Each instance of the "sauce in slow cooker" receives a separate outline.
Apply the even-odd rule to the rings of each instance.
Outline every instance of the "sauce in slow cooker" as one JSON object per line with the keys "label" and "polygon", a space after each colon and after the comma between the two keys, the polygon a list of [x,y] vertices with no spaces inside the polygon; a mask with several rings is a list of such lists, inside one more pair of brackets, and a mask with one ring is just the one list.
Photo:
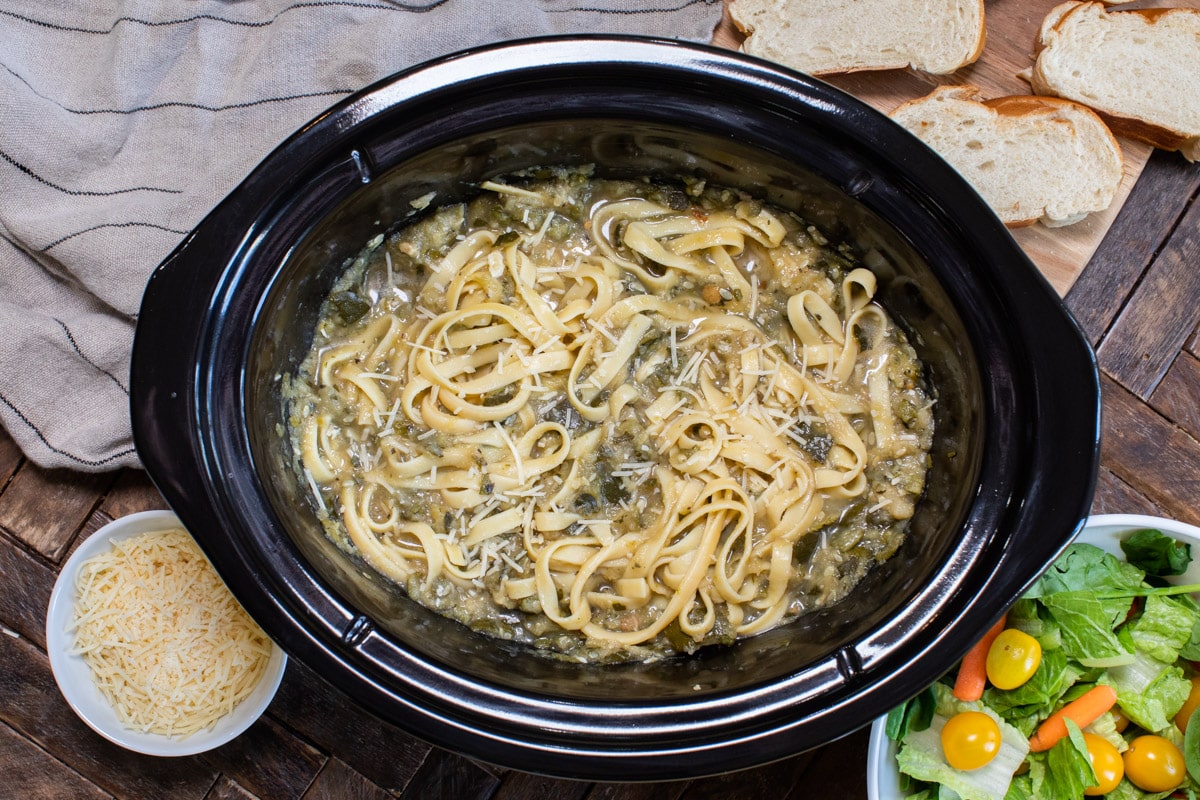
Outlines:
{"label": "sauce in slow cooker", "polygon": [[586,170],[540,169],[484,183],[476,200],[429,210],[423,219],[366,245],[326,300],[309,355],[286,388],[296,470],[311,493],[328,536],[430,608],[480,631],[581,661],[651,659],[755,634],[847,597],[870,568],[895,553],[923,490],[933,432],[931,396],[914,350],[875,297],[875,278],[849,247],[835,245],[800,217],[729,189],[703,184],[593,179]]}

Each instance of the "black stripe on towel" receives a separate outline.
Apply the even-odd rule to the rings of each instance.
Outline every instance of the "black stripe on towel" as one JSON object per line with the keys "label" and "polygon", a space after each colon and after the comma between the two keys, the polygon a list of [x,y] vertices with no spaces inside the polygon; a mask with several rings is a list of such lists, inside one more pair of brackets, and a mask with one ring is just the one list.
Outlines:
{"label": "black stripe on towel", "polygon": [[127,395],[129,394],[128,388],[122,384],[120,380],[109,371],[98,365],[82,352],[68,326],[61,320],[53,318],[61,327],[75,353],[87,364],[110,379]]}
{"label": "black stripe on towel", "polygon": [[2,394],[0,394],[0,402],[10,409],[26,426],[30,428],[47,449],[72,461],[81,465],[95,467],[102,467],[126,456],[136,453],[135,448],[126,448],[102,459],[98,460],[85,459],[74,454],[51,445],[42,432],[33,422]]}
{"label": "black stripe on towel", "polygon": [[23,22],[52,30],[71,33],[106,35],[113,33],[120,24],[135,24],[153,28],[187,24],[202,21],[208,21],[243,27],[255,28],[268,27],[289,11],[312,8],[343,7],[387,11],[404,11],[414,13],[425,13],[442,5],[449,0],[432,0],[426,3],[404,3],[397,0],[386,0],[382,3],[348,2],[333,0],[322,0],[318,2],[297,3],[282,9],[271,18],[263,21],[253,21],[230,19],[208,14],[201,14],[169,20],[147,20],[134,17],[118,17],[106,28],[86,28],[60,24],[0,9],[0,15]]}
{"label": "black stripe on towel", "polygon": [[41,92],[23,76],[1,62],[0,67],[26,86],[35,96],[52,104],[66,112],[80,115],[113,114],[126,115],[144,111],[158,110],[168,108],[186,108],[214,112],[243,109],[265,104],[317,97],[340,96],[351,93],[355,89],[347,88],[343,89],[339,88],[321,91],[265,98],[219,106],[212,106],[182,101],[169,101],[124,109],[108,108],[86,109],[72,108],[64,105],[53,98]]}
{"label": "black stripe on towel", "polygon": [[120,228],[143,227],[150,228],[173,234],[184,235],[189,232],[147,222],[133,221],[122,223],[108,223],[96,225],[64,236],[45,246],[38,252],[46,253],[53,248],[75,237],[94,231],[107,228]]}
{"label": "black stripe on towel", "polygon": [[711,5],[717,0],[686,0],[673,6],[662,7],[627,9],[615,9],[596,6],[576,6],[564,8],[545,8],[546,13],[561,13],[580,12],[617,15],[638,15],[675,12],[694,5]]}
{"label": "black stripe on towel", "polygon": [[54,183],[44,178],[28,167],[14,159],[5,152],[0,149],[0,158],[7,162],[38,182],[49,187],[73,196],[110,196],[130,193],[140,191],[156,192],[170,194],[184,194],[181,190],[142,186],[106,191],[72,190]]}

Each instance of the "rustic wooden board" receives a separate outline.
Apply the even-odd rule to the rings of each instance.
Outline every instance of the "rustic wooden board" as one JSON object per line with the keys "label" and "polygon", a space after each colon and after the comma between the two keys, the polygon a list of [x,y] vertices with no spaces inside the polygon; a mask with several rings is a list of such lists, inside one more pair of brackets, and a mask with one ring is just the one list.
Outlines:
{"label": "rustic wooden board", "polygon": [[112,473],[94,473],[84,474],[63,470],[46,470],[27,464],[12,479],[5,492],[6,503],[0,510],[0,526],[12,531],[30,547],[56,563],[65,555],[75,533],[89,516],[96,501],[116,479]]}
{"label": "rustic wooden board", "polygon": [[1100,468],[1090,513],[1094,515],[1107,514],[1141,514],[1160,517],[1170,516],[1163,509],[1153,503],[1106,467]]}
{"label": "rustic wooden board", "polygon": [[303,795],[304,800],[393,800],[393,795],[372,783],[338,759],[332,757],[322,769],[310,788]]}
{"label": "rustic wooden board", "polygon": [[456,798],[460,800],[487,800],[493,796],[500,783],[499,779],[475,763],[456,754],[440,749],[433,749],[400,797],[404,800],[422,800],[426,798]]}
{"label": "rustic wooden board", "polygon": [[1102,418],[1102,461],[1113,474],[1163,510],[1167,516],[1193,524],[1200,524],[1200,509],[1194,501],[1200,494],[1200,443],[1145,404],[1134,394],[1106,375],[1102,380],[1104,411]]}
{"label": "rustic wooden board", "polygon": [[0,636],[22,636],[45,649],[45,617],[56,576],[56,572],[20,547],[8,537],[0,537],[0,574],[3,578],[4,587],[0,594],[0,622],[3,626]]}
{"label": "rustic wooden board", "polygon": [[[1029,85],[1017,75],[1032,66],[1034,46],[1041,23],[1047,13],[1063,0],[987,0],[985,18],[987,33],[986,47],[978,61],[950,75],[931,75],[910,70],[894,70],[827,76],[823,78],[887,114],[904,101],[923,96],[939,85],[967,83],[978,86],[987,98],[1030,93]],[[1093,255],[1131,191],[1151,152],[1151,147],[1122,137],[1120,142],[1125,158],[1125,175],[1114,203],[1107,211],[1091,215],[1081,222],[1063,228],[1048,228],[1039,224],[1012,230],[1013,236],[1059,293],[1066,294]],[[714,44],[736,48],[742,39],[727,15],[714,36]],[[1173,0],[1169,3],[1140,1],[1120,6],[1126,8],[1165,5],[1200,8],[1200,0]]]}
{"label": "rustic wooden board", "polygon": [[1101,367],[1123,385],[1143,399],[1147,399],[1200,322],[1200,305],[1183,299],[1196,297],[1200,289],[1200,270],[1195,269],[1200,257],[1200,206],[1193,204],[1178,224],[1178,232],[1156,256],[1098,350]]}
{"label": "rustic wooden board", "polygon": [[327,759],[326,755],[310,744],[291,734],[289,730],[276,723],[267,715],[257,721],[244,733],[225,745],[194,757],[199,762],[226,776],[255,796],[264,798],[301,796],[311,784]]}
{"label": "rustic wooden board", "polygon": [[291,659],[278,692],[268,711],[271,716],[323,749],[334,752],[352,768],[386,790],[398,794],[408,785],[432,748],[382,721],[372,720],[370,725],[363,725],[364,710],[323,680],[297,659]]}
{"label": "rustic wooden board", "polygon": [[549,798],[556,800],[584,800],[590,788],[589,784],[514,771],[506,774],[500,786],[490,800],[545,800]]}
{"label": "rustic wooden board", "polygon": [[1068,306],[1093,345],[1099,344],[1162,245],[1176,229],[1192,198],[1200,188],[1200,170],[1176,154],[1157,150],[1146,163],[1142,179],[1130,193],[1122,213],[1108,231],[1105,246],[1097,252],[1085,273],[1074,283],[1066,297]]}
{"label": "rustic wooden board", "polygon": [[1149,398],[1151,405],[1157,410],[1196,439],[1200,441],[1200,359],[1185,351],[1178,354],[1163,378]]}
{"label": "rustic wooden board", "polygon": [[74,800],[103,800],[110,798],[109,794],[92,784],[72,770],[56,760],[8,727],[0,725],[0,774],[4,775],[4,791],[8,797],[30,798],[59,796],[74,798]]}

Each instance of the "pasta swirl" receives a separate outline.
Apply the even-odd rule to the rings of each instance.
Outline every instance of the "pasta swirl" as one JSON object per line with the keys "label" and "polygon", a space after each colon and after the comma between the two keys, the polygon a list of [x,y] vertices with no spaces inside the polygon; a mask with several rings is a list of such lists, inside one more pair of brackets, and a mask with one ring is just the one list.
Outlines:
{"label": "pasta swirl", "polygon": [[[894,552],[922,487],[933,422],[914,354],[875,297],[876,277],[863,267],[810,267],[828,244],[796,218],[725,191],[722,203],[637,196],[635,183],[580,183],[573,172],[544,183],[487,182],[482,200],[439,213],[366,252],[335,292],[292,396],[297,466],[346,547],[420,601],[477,626],[582,658],[645,657],[752,634],[842,597],[871,564]],[[336,300],[370,285],[379,299],[356,319],[338,317]],[[518,629],[483,620],[485,613],[523,620]]]}

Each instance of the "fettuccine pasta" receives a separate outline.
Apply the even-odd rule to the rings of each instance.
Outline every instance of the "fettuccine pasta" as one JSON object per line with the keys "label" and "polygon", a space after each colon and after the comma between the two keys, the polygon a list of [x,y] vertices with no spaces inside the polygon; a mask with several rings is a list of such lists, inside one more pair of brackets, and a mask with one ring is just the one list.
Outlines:
{"label": "fettuccine pasta", "polygon": [[895,552],[922,489],[932,434],[931,405],[913,349],[875,298],[877,277],[799,218],[736,193],[693,182],[682,189],[635,181],[599,181],[565,169],[538,180],[526,175],[483,183],[479,200],[438,210],[389,238],[372,241],[331,294],[307,359],[289,388],[296,462],[332,537],[418,601],[474,627],[579,659],[647,658],[748,636],[843,598],[868,569]]}

